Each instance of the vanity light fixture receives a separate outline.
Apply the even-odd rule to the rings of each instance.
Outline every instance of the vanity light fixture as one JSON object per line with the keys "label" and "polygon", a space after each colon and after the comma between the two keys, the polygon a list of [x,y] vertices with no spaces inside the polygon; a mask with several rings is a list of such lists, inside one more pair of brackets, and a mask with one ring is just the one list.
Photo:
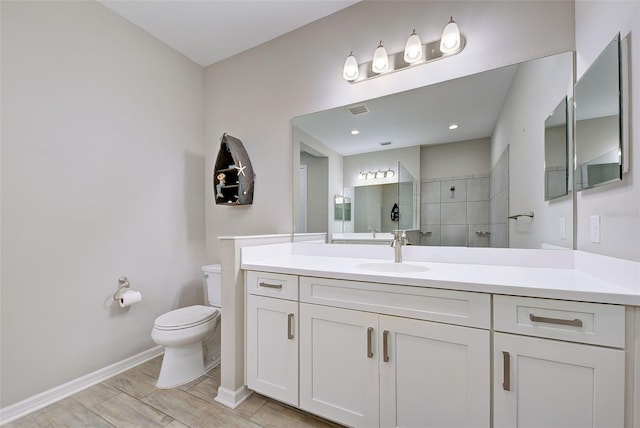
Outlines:
{"label": "vanity light fixture", "polygon": [[366,179],[375,179],[376,177],[376,173],[371,171],[369,171],[366,176]]}
{"label": "vanity light fixture", "polygon": [[454,130],[458,128],[459,126],[459,125],[455,123],[451,123],[453,124],[449,125],[448,129],[450,130]]}
{"label": "vanity light fixture", "polygon": [[415,28],[412,33],[409,37],[406,43],[404,53],[404,61],[407,63],[412,64],[422,59],[423,53],[422,47],[422,43],[420,37],[416,33]]}
{"label": "vanity light fixture", "polygon": [[449,23],[445,26],[440,43],[440,51],[444,54],[452,53],[460,48],[461,38],[459,28],[456,22],[455,22],[451,16]]}
{"label": "vanity light fixture", "polygon": [[355,130],[351,130],[350,133],[352,135],[357,135],[361,132],[359,130],[353,129]]}
{"label": "vanity light fixture", "polygon": [[465,45],[465,39],[461,34],[458,26],[452,17],[444,29],[440,40],[435,41],[424,44],[414,29],[407,40],[403,52],[388,54],[381,40],[375,51],[371,61],[358,64],[355,55],[351,52],[344,63],[343,72],[343,78],[349,82],[353,83],[365,80],[418,65],[424,64],[456,54],[462,51]]}
{"label": "vanity light fixture", "polygon": [[385,178],[386,176],[386,172],[379,170],[380,171],[376,172],[376,178],[378,179]]}
{"label": "vanity light fixture", "polygon": [[389,60],[387,52],[383,45],[381,40],[379,44],[374,52],[372,64],[372,71],[379,74],[385,72],[389,67]]}
{"label": "vanity light fixture", "polygon": [[345,61],[343,72],[343,78],[348,81],[352,81],[357,79],[359,75],[359,69],[357,61],[352,51]]}
{"label": "vanity light fixture", "polygon": [[391,178],[395,176],[395,172],[391,169],[390,169],[385,173],[385,177],[387,178]]}

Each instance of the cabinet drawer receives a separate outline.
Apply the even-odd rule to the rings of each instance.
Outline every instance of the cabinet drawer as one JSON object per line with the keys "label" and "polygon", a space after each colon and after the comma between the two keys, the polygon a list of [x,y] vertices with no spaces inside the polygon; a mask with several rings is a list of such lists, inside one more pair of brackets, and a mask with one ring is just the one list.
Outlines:
{"label": "cabinet drawer", "polygon": [[314,304],[344,308],[397,316],[489,329],[491,323],[490,294],[428,288],[363,282],[310,277],[300,277],[300,301]]}
{"label": "cabinet drawer", "polygon": [[298,277],[295,275],[291,275],[272,273],[253,271],[247,271],[245,281],[248,294],[259,295],[290,300],[298,300]]}
{"label": "cabinet drawer", "polygon": [[625,338],[625,306],[606,304],[577,302],[525,297],[494,295],[494,330],[505,332],[591,344],[624,348]]}

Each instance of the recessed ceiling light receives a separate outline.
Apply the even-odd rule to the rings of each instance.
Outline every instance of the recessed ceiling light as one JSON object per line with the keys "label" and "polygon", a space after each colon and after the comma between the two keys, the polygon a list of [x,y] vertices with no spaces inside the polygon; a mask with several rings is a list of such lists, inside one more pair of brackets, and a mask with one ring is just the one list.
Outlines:
{"label": "recessed ceiling light", "polygon": [[459,126],[458,124],[454,123],[450,125],[449,126],[449,130],[454,130],[458,128]]}
{"label": "recessed ceiling light", "polygon": [[351,130],[351,135],[357,135],[361,132],[360,131],[356,130]]}

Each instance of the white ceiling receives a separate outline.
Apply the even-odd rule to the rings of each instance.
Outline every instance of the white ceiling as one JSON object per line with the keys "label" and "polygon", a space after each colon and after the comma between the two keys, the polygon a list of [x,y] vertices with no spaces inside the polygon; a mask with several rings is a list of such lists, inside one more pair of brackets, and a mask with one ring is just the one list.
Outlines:
{"label": "white ceiling", "polygon": [[[352,105],[332,109],[295,118],[294,125],[344,156],[362,153],[421,145],[439,144],[490,137],[517,68],[517,64],[477,74],[375,99]],[[370,112],[354,116],[349,112],[349,108],[364,104]],[[455,123],[460,126],[454,130],[449,130],[449,125]],[[357,136],[349,133],[354,129],[361,131]],[[389,141],[391,145],[381,146],[380,143]]]}
{"label": "white ceiling", "polygon": [[195,62],[204,67],[259,45],[354,4],[357,0],[172,0],[97,0],[102,4],[180,52]]}

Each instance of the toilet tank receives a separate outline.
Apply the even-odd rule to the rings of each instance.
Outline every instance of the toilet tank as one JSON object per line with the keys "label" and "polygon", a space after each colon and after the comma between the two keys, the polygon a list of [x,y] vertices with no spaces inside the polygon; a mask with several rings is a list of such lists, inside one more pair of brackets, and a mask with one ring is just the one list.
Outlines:
{"label": "toilet tank", "polygon": [[221,306],[221,265],[217,264],[202,266],[203,276],[203,281],[205,296],[208,305],[220,308]]}

